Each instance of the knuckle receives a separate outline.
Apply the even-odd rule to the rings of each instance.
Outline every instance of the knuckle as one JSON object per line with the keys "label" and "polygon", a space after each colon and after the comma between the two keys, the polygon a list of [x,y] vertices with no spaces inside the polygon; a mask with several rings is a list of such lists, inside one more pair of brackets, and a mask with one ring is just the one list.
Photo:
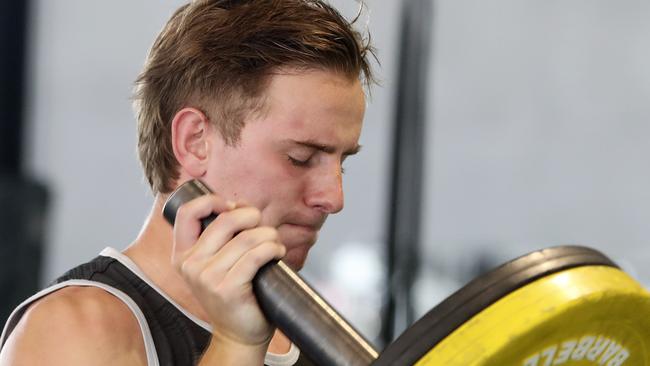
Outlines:
{"label": "knuckle", "polygon": [[225,280],[220,281],[213,278],[206,278],[205,288],[208,289],[212,296],[221,301],[225,301],[230,295],[229,295],[232,291]]}
{"label": "knuckle", "polygon": [[262,243],[266,241],[273,241],[277,240],[278,234],[276,229],[271,227],[258,227],[251,229],[242,231],[239,235],[243,242],[250,246]]}
{"label": "knuckle", "polygon": [[186,259],[179,262],[178,267],[181,273],[181,274],[186,275],[190,272],[190,264],[188,260]]}
{"label": "knuckle", "polygon": [[253,250],[249,251],[246,256],[246,260],[252,267],[259,268],[266,263],[264,262],[265,257],[263,251],[260,250],[260,247],[258,247]]}
{"label": "knuckle", "polygon": [[186,217],[188,214],[188,210],[190,209],[188,203],[184,203],[177,209],[176,216],[177,219]]}
{"label": "knuckle", "polygon": [[253,255],[252,256],[251,261],[255,267],[259,268],[263,266],[268,261],[266,257],[263,253],[257,252]]}
{"label": "knuckle", "polygon": [[231,212],[224,212],[219,214],[214,221],[218,223],[220,224],[218,225],[226,225],[224,226],[230,225],[233,221],[234,211],[229,211]]}
{"label": "knuckle", "polygon": [[220,196],[214,193],[212,193],[207,195],[208,198],[207,199],[213,204],[218,204],[222,201]]}
{"label": "knuckle", "polygon": [[260,222],[261,220],[261,212],[258,208],[254,207],[246,207],[245,209],[251,220],[255,221],[256,224]]}
{"label": "knuckle", "polygon": [[251,251],[253,263],[258,267],[261,267],[272,259],[278,252],[279,248],[277,243],[270,241],[265,241],[256,248],[255,250]]}
{"label": "knuckle", "polygon": [[270,247],[269,250],[271,257],[269,260],[275,258],[279,258],[283,257],[286,253],[286,249],[283,245],[276,242],[272,242]]}
{"label": "knuckle", "polygon": [[210,271],[204,269],[204,270],[199,273],[198,276],[197,280],[198,284],[205,288],[214,288],[215,284],[217,283],[214,279],[210,272]]}
{"label": "knuckle", "polygon": [[200,276],[199,284],[198,285],[203,291],[207,292],[212,299],[216,301],[221,303],[225,303],[231,296],[230,294],[231,292],[228,287],[225,283],[214,276],[214,274],[206,273],[209,271],[204,271]]}
{"label": "knuckle", "polygon": [[286,248],[283,244],[279,243],[275,243],[276,245],[276,253],[281,256],[284,256],[286,253]]}
{"label": "knuckle", "polygon": [[249,247],[255,244],[256,240],[256,232],[253,228],[253,230],[245,230],[237,234],[236,237],[237,241],[241,243],[243,245],[247,247]]}
{"label": "knuckle", "polygon": [[261,220],[261,214],[260,210],[254,207],[244,207],[220,213],[215,220],[219,223],[220,226],[227,228],[253,227],[257,225]]}
{"label": "knuckle", "polygon": [[275,241],[279,238],[279,234],[277,229],[273,227],[267,226],[263,226],[259,228],[263,235],[263,237],[267,240],[271,241]]}
{"label": "knuckle", "polygon": [[195,261],[190,257],[186,258],[179,263],[178,267],[180,271],[181,274],[185,280],[193,282],[196,276],[197,267]]}

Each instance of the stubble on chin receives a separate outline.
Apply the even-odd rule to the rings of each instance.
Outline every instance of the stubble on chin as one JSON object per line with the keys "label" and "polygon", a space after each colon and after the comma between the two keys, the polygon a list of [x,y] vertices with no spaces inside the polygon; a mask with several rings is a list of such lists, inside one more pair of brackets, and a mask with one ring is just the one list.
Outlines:
{"label": "stubble on chin", "polygon": [[302,269],[306,261],[309,250],[311,247],[311,245],[307,245],[303,246],[297,247],[288,250],[284,258],[281,260],[286,263],[289,267],[295,271],[298,271]]}
{"label": "stubble on chin", "polygon": [[310,249],[316,242],[318,238],[319,230],[310,230],[304,231],[298,227],[293,225],[281,225],[279,228],[279,241],[285,245],[287,252],[285,256],[282,260],[291,268],[295,271],[301,270],[306,261]]}

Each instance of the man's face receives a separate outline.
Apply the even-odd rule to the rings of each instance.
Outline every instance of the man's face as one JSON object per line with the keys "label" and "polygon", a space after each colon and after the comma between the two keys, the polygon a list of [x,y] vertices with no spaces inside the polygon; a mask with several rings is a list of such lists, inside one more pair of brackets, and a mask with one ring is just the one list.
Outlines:
{"label": "man's face", "polygon": [[226,145],[219,134],[215,132],[210,167],[204,179],[219,194],[228,199],[254,206],[262,211],[262,225],[277,227],[281,241],[287,248],[287,255],[283,260],[296,270],[302,267],[311,246],[315,243],[318,232],[328,215],[340,211],[343,207],[342,174],[342,163],[347,156],[357,152],[365,105],[364,94],[359,80],[350,80],[335,73],[324,71],[306,71],[273,75],[267,91],[264,112],[250,118],[242,129],[239,143],[235,146]]}

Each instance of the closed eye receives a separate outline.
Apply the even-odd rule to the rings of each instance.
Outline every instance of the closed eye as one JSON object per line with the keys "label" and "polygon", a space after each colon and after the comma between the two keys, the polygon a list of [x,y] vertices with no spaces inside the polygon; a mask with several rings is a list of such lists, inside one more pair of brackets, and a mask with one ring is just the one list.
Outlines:
{"label": "closed eye", "polygon": [[[314,155],[310,155],[309,157],[305,158],[297,158],[291,155],[286,155],[287,160],[294,166],[299,167],[305,168],[310,166],[312,162]],[[341,174],[345,174],[346,170],[343,165],[347,158],[353,154],[344,154],[341,159],[340,164],[340,170]]]}
{"label": "closed eye", "polygon": [[307,160],[302,160],[294,158],[291,156],[287,156],[287,159],[290,161],[292,165],[299,167],[306,167],[309,165],[311,158],[305,159]]}

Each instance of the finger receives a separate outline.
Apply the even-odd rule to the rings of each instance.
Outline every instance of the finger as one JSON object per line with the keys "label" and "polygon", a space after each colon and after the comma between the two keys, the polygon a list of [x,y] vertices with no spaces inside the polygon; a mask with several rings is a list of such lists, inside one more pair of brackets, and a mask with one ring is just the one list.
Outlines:
{"label": "finger", "polygon": [[[192,249],[190,256],[204,258],[213,256],[225,245],[231,241],[239,233],[256,227],[261,222],[261,213],[257,208],[251,207],[242,207],[221,214],[208,226]],[[254,233],[244,234],[243,237],[248,238],[247,242],[256,242],[258,243],[264,240],[255,238],[258,233]]]}
{"label": "finger", "polygon": [[214,213],[219,213],[230,210],[235,207],[234,203],[227,201],[216,195],[205,195],[192,200],[180,206],[177,212],[174,227],[174,247],[172,253],[172,260],[176,265],[183,258],[182,254],[188,251],[194,244],[201,233],[201,225],[200,220]]}
{"label": "finger", "polygon": [[212,278],[220,281],[229,270],[249,251],[265,242],[275,242],[279,239],[277,229],[270,227],[258,227],[243,231],[225,245],[214,255],[210,259],[206,265],[206,270]]}
{"label": "finger", "polygon": [[275,242],[264,242],[244,254],[233,266],[224,278],[224,282],[236,287],[249,284],[262,266],[274,259],[281,259],[286,253],[286,248],[282,244]]}

